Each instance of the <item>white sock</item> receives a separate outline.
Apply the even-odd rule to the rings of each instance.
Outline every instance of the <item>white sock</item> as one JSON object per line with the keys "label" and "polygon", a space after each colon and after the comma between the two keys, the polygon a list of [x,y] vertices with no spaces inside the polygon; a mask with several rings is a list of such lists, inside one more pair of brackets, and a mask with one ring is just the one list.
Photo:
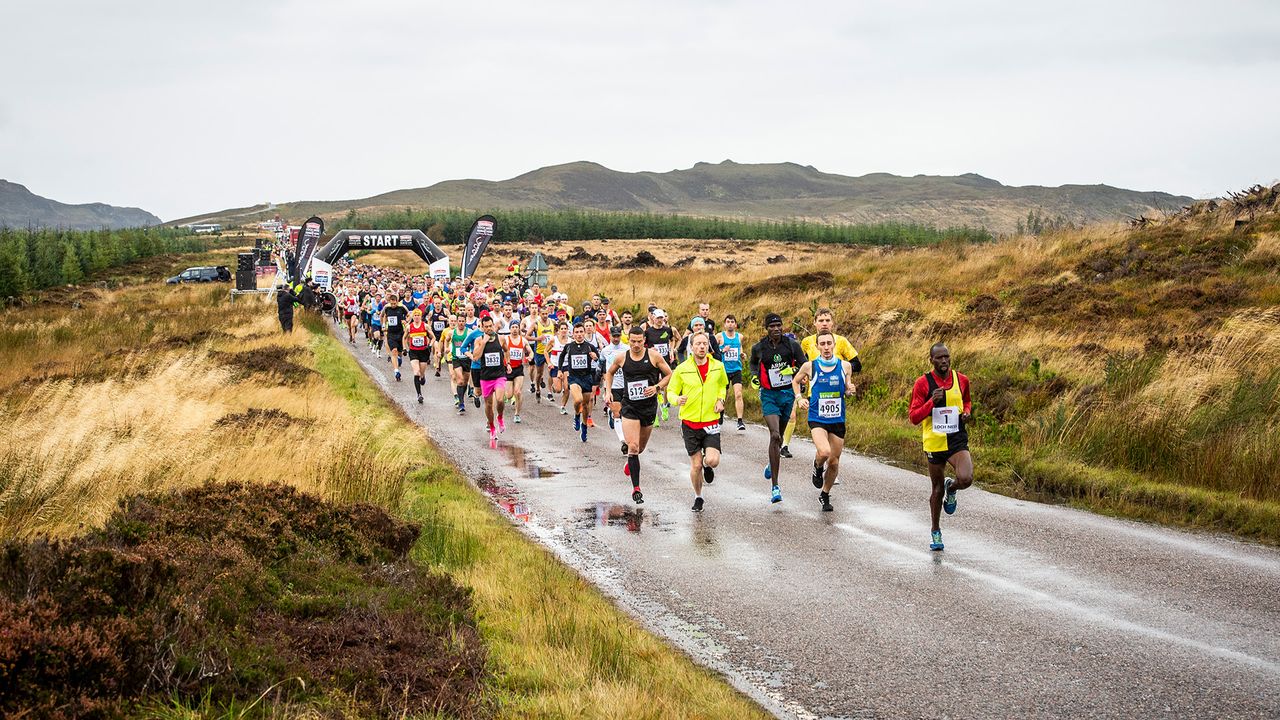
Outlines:
{"label": "white sock", "polygon": [[622,427],[622,423],[620,418],[615,418],[614,428],[617,436],[620,442],[626,442]]}

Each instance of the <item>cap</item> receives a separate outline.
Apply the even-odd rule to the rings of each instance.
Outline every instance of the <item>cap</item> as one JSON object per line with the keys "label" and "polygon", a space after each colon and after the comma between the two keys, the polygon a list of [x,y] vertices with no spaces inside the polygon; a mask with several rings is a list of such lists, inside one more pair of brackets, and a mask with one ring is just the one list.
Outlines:
{"label": "cap", "polygon": [[705,319],[700,316],[696,316],[691,319],[690,324],[691,327],[695,325],[702,325],[705,327],[706,324]]}
{"label": "cap", "polygon": [[661,317],[662,318],[666,318],[667,314],[665,310],[661,309],[656,309],[652,312],[655,318]]}
{"label": "cap", "polygon": [[770,313],[765,316],[764,321],[764,325],[767,327],[773,324],[783,324],[783,319],[779,314],[775,313]]}

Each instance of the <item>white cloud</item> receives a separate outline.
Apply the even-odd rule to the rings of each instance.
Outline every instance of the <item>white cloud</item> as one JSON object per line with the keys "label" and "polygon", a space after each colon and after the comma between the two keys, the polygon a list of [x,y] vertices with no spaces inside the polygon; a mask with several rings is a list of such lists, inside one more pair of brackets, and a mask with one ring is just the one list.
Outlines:
{"label": "white cloud", "polygon": [[1012,3],[541,2],[450,3],[378,2],[77,3],[32,1],[0,10],[4,26],[17,29],[0,48],[0,174],[58,200],[139,205],[167,218],[265,200],[357,197],[459,177],[506,178],[551,163],[588,159],[622,170],[664,170],[728,158],[741,162],[794,161],[831,172],[980,173],[1014,184],[1093,182],[1204,195],[1275,178],[1280,145],[1256,140],[1280,118],[1280,95],[1272,91],[1280,62],[1280,7],[1272,3]]}

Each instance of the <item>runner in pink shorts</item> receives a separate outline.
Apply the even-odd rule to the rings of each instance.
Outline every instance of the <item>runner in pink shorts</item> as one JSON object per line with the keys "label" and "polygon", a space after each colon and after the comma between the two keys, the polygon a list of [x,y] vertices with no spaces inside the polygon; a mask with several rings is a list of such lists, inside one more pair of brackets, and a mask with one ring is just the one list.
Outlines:
{"label": "runner in pink shorts", "polygon": [[497,448],[497,433],[505,431],[504,417],[506,377],[510,369],[507,354],[506,340],[495,333],[493,319],[486,314],[480,319],[480,327],[483,334],[473,345],[472,360],[480,365],[473,371],[479,379],[489,432],[491,448]]}

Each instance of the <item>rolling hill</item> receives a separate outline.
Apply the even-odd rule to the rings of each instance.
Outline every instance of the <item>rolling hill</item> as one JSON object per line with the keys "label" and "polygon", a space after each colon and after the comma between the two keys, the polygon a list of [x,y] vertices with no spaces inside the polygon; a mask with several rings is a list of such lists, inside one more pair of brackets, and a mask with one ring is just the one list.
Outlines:
{"label": "rolling hill", "polygon": [[159,225],[162,221],[154,215],[138,208],[120,207],[99,203],[80,204],[76,205],[63,203],[34,194],[23,185],[0,179],[0,226],[16,227],[37,226],[87,230],[105,228],[120,228]]}
{"label": "rolling hill", "polygon": [[835,223],[903,222],[942,226],[964,225],[1008,233],[1033,210],[1048,218],[1061,216],[1078,224],[1117,220],[1176,209],[1194,199],[1161,192],[1141,192],[1103,185],[1009,186],[979,175],[905,177],[882,173],[853,177],[828,173],[792,163],[741,164],[726,160],[718,164],[700,163],[682,171],[625,173],[591,162],[577,162],[542,168],[504,181],[452,180],[421,188],[397,190],[362,199],[287,203],[269,210],[268,206],[239,208],[173,221],[184,222],[279,212],[292,220],[314,214],[333,217],[354,209],[362,212],[380,208],[569,209],[663,213],[768,219],[798,219]]}

